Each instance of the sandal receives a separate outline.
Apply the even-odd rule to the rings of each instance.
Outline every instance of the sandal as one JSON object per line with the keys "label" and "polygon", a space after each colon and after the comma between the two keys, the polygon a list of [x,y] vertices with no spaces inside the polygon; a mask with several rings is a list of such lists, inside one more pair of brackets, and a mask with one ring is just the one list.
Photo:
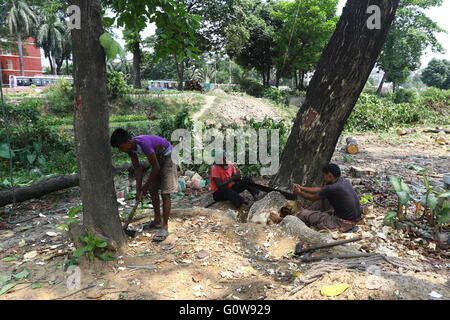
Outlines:
{"label": "sandal", "polygon": [[162,226],[158,225],[154,220],[149,223],[144,225],[143,227],[143,231],[152,230],[161,229],[161,227]]}
{"label": "sandal", "polygon": [[160,229],[157,234],[154,236],[153,241],[156,242],[161,242],[167,239],[167,238],[169,234],[167,230],[163,229]]}

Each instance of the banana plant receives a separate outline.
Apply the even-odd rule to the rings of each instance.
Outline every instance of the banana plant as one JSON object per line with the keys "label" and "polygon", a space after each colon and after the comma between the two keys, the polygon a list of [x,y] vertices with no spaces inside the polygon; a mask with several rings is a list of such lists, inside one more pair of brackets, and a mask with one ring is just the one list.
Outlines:
{"label": "banana plant", "polygon": [[396,193],[398,197],[397,216],[399,221],[405,220],[404,219],[406,214],[407,206],[407,205],[411,198],[410,190],[407,184],[403,181],[397,177],[393,176],[390,176],[389,179],[393,188]]}

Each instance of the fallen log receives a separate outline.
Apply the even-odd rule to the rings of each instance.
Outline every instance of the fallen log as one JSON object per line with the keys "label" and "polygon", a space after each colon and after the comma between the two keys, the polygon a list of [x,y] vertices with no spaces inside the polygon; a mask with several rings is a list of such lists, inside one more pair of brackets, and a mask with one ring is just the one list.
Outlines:
{"label": "fallen log", "polygon": [[346,145],[345,149],[348,154],[357,154],[359,151],[358,143],[357,143],[356,139],[352,137],[348,137],[346,140]]}
{"label": "fallen log", "polygon": [[443,132],[446,134],[450,134],[450,129],[440,128],[442,127],[439,127],[435,128],[407,128],[409,129],[404,128],[400,128],[396,130],[397,134],[400,136],[402,136],[413,133],[421,133],[419,132],[428,133],[438,133]]}
{"label": "fallen log", "polygon": [[[66,176],[62,176],[51,178],[38,182],[34,183],[29,186],[6,190],[4,191],[0,191],[0,207],[13,203],[14,196],[17,203],[36,198],[39,198],[50,193],[78,186],[79,182],[78,173]],[[126,170],[132,170],[132,164],[125,164],[120,166],[114,167],[113,173],[115,175]],[[146,162],[141,162],[141,166],[145,169],[149,169],[149,164]]]}

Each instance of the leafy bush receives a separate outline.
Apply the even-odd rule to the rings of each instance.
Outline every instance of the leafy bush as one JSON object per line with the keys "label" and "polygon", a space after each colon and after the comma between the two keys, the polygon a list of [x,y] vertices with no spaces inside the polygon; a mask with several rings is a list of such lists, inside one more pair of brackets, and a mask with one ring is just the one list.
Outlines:
{"label": "leafy bush", "polygon": [[396,103],[416,103],[418,99],[418,97],[415,91],[412,90],[400,89],[393,94],[393,101]]}
{"label": "leafy bush", "polygon": [[106,80],[108,97],[112,99],[117,99],[117,98],[122,96],[127,93],[130,89],[125,80],[125,77],[123,73],[114,71],[108,71],[107,73]]}
{"label": "leafy bush", "polygon": [[443,115],[450,115],[450,90],[442,90],[435,88],[430,88],[420,93],[420,103],[424,104],[428,108],[437,112]]}
{"label": "leafy bush", "polygon": [[255,97],[262,97],[264,93],[264,86],[257,81],[256,81],[252,79],[244,78],[246,79],[241,79],[239,80],[239,84],[242,90],[248,94]]}
{"label": "leafy bush", "polygon": [[45,96],[43,103],[44,108],[48,113],[53,114],[59,116],[64,116],[69,115],[73,113],[73,100],[74,102],[73,84],[66,80],[60,80],[55,83],[48,86],[43,92]]}
{"label": "leafy bush", "polygon": [[434,113],[425,106],[421,104],[412,104],[404,103],[396,104],[387,98],[380,98],[374,95],[367,94],[363,93],[360,97],[351,115],[346,124],[346,130],[373,131],[379,131],[386,130],[397,125],[411,124],[419,122],[431,121],[438,122],[439,120],[435,113]]}
{"label": "leafy bush", "polygon": [[288,97],[287,92],[283,92],[280,90],[276,88],[265,88],[263,92],[263,97],[269,99],[273,101],[277,104],[286,104],[286,100]]}

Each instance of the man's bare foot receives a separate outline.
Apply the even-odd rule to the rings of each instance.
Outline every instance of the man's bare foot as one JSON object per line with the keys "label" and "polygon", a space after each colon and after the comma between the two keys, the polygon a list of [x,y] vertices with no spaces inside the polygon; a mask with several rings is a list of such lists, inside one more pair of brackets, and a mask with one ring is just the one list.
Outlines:
{"label": "man's bare foot", "polygon": [[279,216],[276,212],[273,211],[271,212],[269,217],[272,222],[276,223],[276,224],[281,222],[283,219],[283,218]]}

